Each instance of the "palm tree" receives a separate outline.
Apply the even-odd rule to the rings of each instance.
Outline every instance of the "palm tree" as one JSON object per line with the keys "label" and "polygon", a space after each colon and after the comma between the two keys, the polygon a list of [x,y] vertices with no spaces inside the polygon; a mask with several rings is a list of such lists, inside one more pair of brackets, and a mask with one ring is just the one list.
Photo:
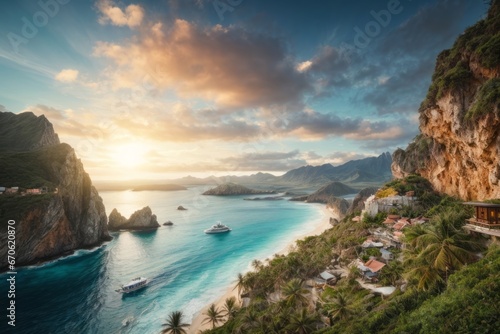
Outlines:
{"label": "palm tree", "polygon": [[237,277],[236,284],[233,290],[236,289],[237,289],[238,293],[238,297],[241,298],[241,295],[244,290],[245,292],[246,284],[245,276],[240,273],[238,273]]}
{"label": "palm tree", "polygon": [[463,214],[456,211],[448,210],[436,215],[432,223],[424,227],[417,227],[410,229],[406,232],[406,239],[409,244],[409,248],[406,252],[407,257],[404,263],[411,268],[407,276],[414,275],[418,280],[418,289],[426,290],[434,286],[434,283],[445,282],[450,273],[477,259],[476,253],[482,249],[480,242],[474,239],[461,228],[463,224]]}
{"label": "palm tree", "polygon": [[346,292],[341,291],[337,291],[336,296],[328,301],[321,301],[323,307],[327,312],[331,323],[333,323],[332,320],[335,319],[344,320],[349,318],[356,313],[356,310],[348,296]]}
{"label": "palm tree", "polygon": [[248,308],[247,310],[240,321],[240,322],[237,328],[237,332],[244,333],[246,333],[251,330],[259,327],[259,320],[258,315],[256,310],[252,308]]}
{"label": "palm tree", "polygon": [[284,297],[284,302],[285,306],[289,307],[293,307],[297,305],[301,305],[302,306],[308,304],[308,299],[305,295],[310,294],[309,290],[303,288],[303,282],[299,279],[295,278],[286,283],[282,288],[282,293]]}
{"label": "palm tree", "polygon": [[207,316],[205,320],[204,320],[202,324],[208,323],[212,323],[212,328],[215,328],[216,325],[223,320],[223,315],[222,315],[220,310],[214,305],[216,304],[211,304],[208,309],[208,310],[203,314]]}
{"label": "palm tree", "polygon": [[238,310],[238,306],[236,304],[236,298],[234,297],[230,297],[225,300],[225,305],[224,303],[223,308],[224,316],[228,316],[228,319],[233,319],[236,314]]}
{"label": "palm tree", "polygon": [[186,330],[183,328],[189,326],[189,324],[183,323],[182,322],[183,313],[180,311],[174,311],[168,316],[167,321],[167,322],[161,325],[165,328],[162,331],[162,333],[167,334],[186,334]]}
{"label": "palm tree", "polygon": [[257,259],[254,259],[251,264],[253,268],[257,271],[261,269],[262,269],[263,265],[261,261]]}
{"label": "palm tree", "polygon": [[317,327],[316,324],[320,318],[316,312],[310,314],[306,308],[302,308],[302,309],[295,313],[291,315],[287,333],[309,334],[315,331]]}

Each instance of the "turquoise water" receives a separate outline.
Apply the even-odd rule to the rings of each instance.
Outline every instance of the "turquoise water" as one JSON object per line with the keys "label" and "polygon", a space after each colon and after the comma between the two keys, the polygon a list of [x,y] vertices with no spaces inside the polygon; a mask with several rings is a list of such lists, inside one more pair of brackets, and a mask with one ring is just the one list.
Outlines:
{"label": "turquoise water", "polygon": [[[289,242],[314,229],[324,219],[320,205],[283,201],[244,201],[245,196],[229,197],[202,196],[203,187],[196,187],[183,191],[168,192],[154,191],[132,192],[101,192],[108,214],[114,208],[127,217],[136,210],[149,204],[161,224],[170,219],[175,226],[164,226],[153,232],[112,232],[113,240],[100,249],[78,251],[74,255],[37,267],[18,269],[16,291],[16,333],[159,333],[163,321],[172,310],[183,310],[187,323],[204,306],[221,296],[234,281],[238,272],[244,272],[250,269],[250,262],[254,259],[264,259],[284,249]],[[118,287],[136,276],[144,276],[153,279],[147,288],[125,295],[114,292]],[[231,232],[219,235],[206,235],[202,231],[214,224],[218,219],[232,228]],[[6,275],[0,275],[0,286],[2,295],[7,295]],[[11,332],[4,319],[0,327],[8,329],[2,333]],[[7,308],[6,298],[2,297],[2,309]],[[187,207],[187,211],[175,210],[180,205]]]}

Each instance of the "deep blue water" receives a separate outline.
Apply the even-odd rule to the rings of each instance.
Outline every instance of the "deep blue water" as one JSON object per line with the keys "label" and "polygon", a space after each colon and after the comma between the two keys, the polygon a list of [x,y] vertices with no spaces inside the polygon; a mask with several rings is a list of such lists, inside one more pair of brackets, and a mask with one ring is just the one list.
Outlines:
{"label": "deep blue water", "polygon": [[[238,272],[249,270],[252,259],[264,259],[284,249],[289,242],[314,229],[324,218],[319,205],[283,201],[244,201],[244,196],[232,197],[202,196],[203,187],[195,187],[185,191],[166,192],[154,191],[132,192],[101,192],[108,214],[115,207],[126,217],[136,210],[149,205],[157,216],[160,223],[171,220],[175,226],[163,226],[154,232],[112,232],[113,240],[100,249],[78,251],[74,255],[37,267],[18,269],[16,288],[16,327],[14,332],[7,324],[6,310],[2,316],[1,333],[158,333],[164,320],[171,311],[182,310],[186,316],[185,321],[190,322],[192,316],[204,306],[223,294],[234,281]],[[114,292],[118,287],[136,276],[145,276],[153,279],[148,287],[132,294],[124,295]],[[230,226],[232,231],[222,235],[206,235],[202,231],[219,220]],[[7,275],[0,275],[0,290],[3,310],[7,307]],[[187,211],[176,211],[178,204],[187,207]]]}

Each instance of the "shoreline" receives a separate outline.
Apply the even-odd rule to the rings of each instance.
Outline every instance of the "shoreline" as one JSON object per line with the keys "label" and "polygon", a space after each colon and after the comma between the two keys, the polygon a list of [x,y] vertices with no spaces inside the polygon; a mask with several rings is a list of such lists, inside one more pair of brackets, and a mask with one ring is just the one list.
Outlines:
{"label": "shoreline", "polygon": [[[234,284],[231,284],[226,290],[224,294],[203,307],[201,310],[194,314],[190,325],[187,329],[187,334],[195,334],[199,332],[210,328],[210,324],[203,324],[204,318],[203,312],[204,314],[213,302],[217,308],[221,309],[224,304],[226,299],[231,297],[235,297],[239,305],[241,302],[238,297],[236,288],[234,290]],[[290,252],[291,247],[295,245],[297,240],[300,240],[310,236],[315,236],[320,234],[331,227],[330,222],[330,217],[338,219],[337,215],[336,215],[324,205],[319,209],[322,213],[321,222],[317,223],[317,226],[311,231],[299,236],[294,240],[288,243],[284,248],[277,252],[275,254],[286,255]],[[272,253],[268,258],[274,256]]]}

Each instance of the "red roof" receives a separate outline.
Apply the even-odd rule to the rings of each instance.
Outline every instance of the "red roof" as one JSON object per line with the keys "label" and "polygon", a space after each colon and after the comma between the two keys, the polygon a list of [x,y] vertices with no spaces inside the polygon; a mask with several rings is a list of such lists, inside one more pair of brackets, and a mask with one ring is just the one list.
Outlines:
{"label": "red roof", "polygon": [[392,228],[397,230],[401,230],[402,229],[406,226],[408,225],[408,223],[404,221],[400,221],[398,222],[394,225],[393,226]]}
{"label": "red roof", "polygon": [[377,272],[382,269],[385,265],[385,264],[374,259],[371,259],[365,263],[364,266],[370,269],[370,271],[375,272],[373,273]]}

